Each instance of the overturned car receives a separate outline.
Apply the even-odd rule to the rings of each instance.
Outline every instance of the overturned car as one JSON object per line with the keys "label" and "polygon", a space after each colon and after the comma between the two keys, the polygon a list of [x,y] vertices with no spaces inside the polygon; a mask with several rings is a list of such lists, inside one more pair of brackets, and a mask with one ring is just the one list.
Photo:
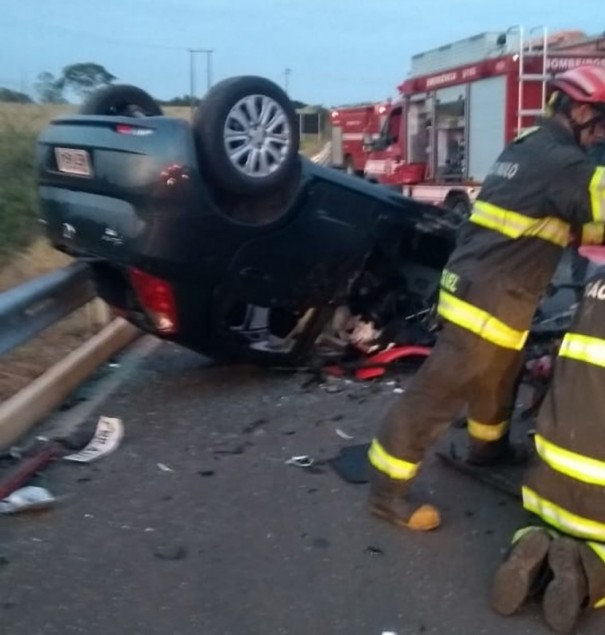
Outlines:
{"label": "overturned car", "polygon": [[100,296],[125,317],[144,330],[210,356],[250,360],[272,364],[297,364],[322,343],[342,348],[352,341],[363,346],[377,342],[431,343],[434,325],[433,312],[441,271],[453,247],[460,219],[455,213],[407,199],[392,190],[317,164],[299,154],[299,135],[295,112],[285,92],[267,79],[247,76],[226,80],[214,86],[198,106],[193,123],[164,115],[150,95],[133,86],[111,86],[92,95],[77,115],[56,118],[39,136],[37,154],[39,194],[47,235],[55,248],[90,262]]}

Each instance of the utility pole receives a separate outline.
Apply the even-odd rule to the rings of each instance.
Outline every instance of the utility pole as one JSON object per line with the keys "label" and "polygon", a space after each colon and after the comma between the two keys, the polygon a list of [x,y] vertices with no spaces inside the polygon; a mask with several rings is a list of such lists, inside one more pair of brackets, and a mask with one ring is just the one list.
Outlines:
{"label": "utility pole", "polygon": [[193,114],[195,106],[196,86],[195,55],[199,53],[204,53],[206,56],[206,90],[208,91],[212,84],[212,57],[213,49],[188,49],[189,55],[190,77],[190,104],[191,120],[193,120]]}
{"label": "utility pole", "polygon": [[289,96],[289,80],[291,72],[291,68],[285,68],[284,73],[284,84],[285,91]]}

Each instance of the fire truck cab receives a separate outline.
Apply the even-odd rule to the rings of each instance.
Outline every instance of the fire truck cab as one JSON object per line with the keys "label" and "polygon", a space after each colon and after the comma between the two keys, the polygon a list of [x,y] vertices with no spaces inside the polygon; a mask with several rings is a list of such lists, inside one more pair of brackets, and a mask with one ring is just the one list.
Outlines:
{"label": "fire truck cab", "polygon": [[468,215],[485,175],[503,147],[525,129],[535,124],[543,112],[547,97],[547,80],[557,72],[586,63],[605,63],[605,37],[590,38],[580,31],[567,31],[550,34],[542,27],[525,32],[523,27],[513,27],[504,33],[491,32],[482,34],[413,56],[410,76],[398,87],[401,97],[391,108],[378,137],[368,149],[364,173],[367,179],[397,188],[406,195]]}
{"label": "fire truck cab", "polygon": [[344,169],[348,173],[363,176],[367,153],[371,147],[371,143],[377,139],[391,108],[391,102],[388,100],[380,102],[335,108],[331,110],[331,148],[330,165],[335,168]]}

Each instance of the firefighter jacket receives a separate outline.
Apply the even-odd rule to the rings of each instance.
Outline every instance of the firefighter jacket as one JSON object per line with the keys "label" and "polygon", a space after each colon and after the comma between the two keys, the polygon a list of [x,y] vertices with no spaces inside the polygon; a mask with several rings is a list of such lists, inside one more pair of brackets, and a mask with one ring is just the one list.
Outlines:
{"label": "firefighter jacket", "polygon": [[551,280],[564,249],[570,242],[570,235],[581,235],[584,243],[602,244],[605,215],[605,168],[596,166],[574,139],[572,132],[556,121],[548,119],[540,126],[529,130],[505,148],[492,167],[473,206],[470,218],[461,229],[457,245],[443,273],[438,311],[443,318],[462,327],[499,346],[520,350],[523,346],[540,297]]}
{"label": "firefighter jacket", "polygon": [[529,471],[522,489],[524,507],[563,533],[589,541],[589,545],[605,560],[605,519],[605,410],[602,405],[605,386],[605,267],[601,267],[587,285],[573,324],[563,340],[555,366],[552,383],[538,417],[535,438],[535,445],[539,460]]}

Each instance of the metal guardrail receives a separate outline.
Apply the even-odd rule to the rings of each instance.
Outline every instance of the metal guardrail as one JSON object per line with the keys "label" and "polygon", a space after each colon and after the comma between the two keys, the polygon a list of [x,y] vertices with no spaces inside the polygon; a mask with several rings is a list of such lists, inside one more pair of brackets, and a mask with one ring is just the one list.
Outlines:
{"label": "metal guardrail", "polygon": [[60,320],[93,299],[96,294],[87,263],[77,262],[34,279],[0,294],[0,355],[5,354]]}
{"label": "metal guardrail", "polygon": [[[141,331],[121,318],[113,320],[87,341],[51,366],[24,388],[0,403],[0,449],[8,448],[62,404],[69,394],[90,377],[99,367],[141,335]],[[89,264],[80,261],[39,277],[0,294],[0,355],[8,352],[64,318],[83,305],[95,300],[96,294]]]}

